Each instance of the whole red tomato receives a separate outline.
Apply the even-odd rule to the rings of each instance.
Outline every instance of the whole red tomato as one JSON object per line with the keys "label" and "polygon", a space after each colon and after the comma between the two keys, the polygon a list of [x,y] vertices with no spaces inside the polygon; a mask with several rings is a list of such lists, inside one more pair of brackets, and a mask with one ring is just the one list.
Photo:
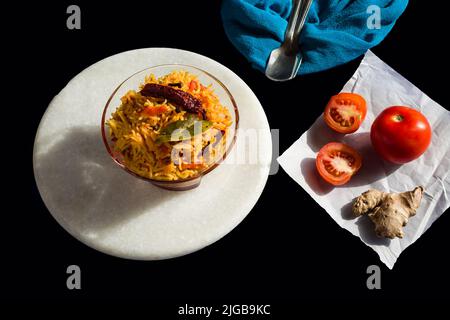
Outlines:
{"label": "whole red tomato", "polygon": [[424,153],[430,144],[432,132],[429,123],[423,114],[413,108],[401,106],[394,106],[386,109],[376,118],[372,125],[370,134],[373,147],[384,159],[397,164],[401,164],[409,162],[417,158]]}

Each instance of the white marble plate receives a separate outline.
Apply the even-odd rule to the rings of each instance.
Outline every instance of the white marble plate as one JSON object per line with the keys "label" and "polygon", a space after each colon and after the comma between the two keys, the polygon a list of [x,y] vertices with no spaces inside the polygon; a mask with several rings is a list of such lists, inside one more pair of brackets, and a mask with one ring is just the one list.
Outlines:
{"label": "white marble plate", "polygon": [[[153,260],[170,258],[187,254],[200,249],[216,241],[228,233],[241,222],[250,211],[260,196],[267,180],[272,154],[271,138],[268,122],[261,105],[249,87],[233,72],[217,62],[195,53],[176,49],[160,48],[150,48],[124,52],[105,59],[89,67],[76,76],[51,102],[41,121],[35,140],[33,160],[35,177],[40,194],[50,212],[60,225],[76,238],[91,247],[108,254],[131,259]],[[170,191],[161,189],[128,174],[116,165],[106,151],[101,138],[100,127],[102,109],[113,90],[128,76],[147,67],[170,63],[179,63],[198,67],[211,73],[226,85],[236,100],[240,113],[239,134],[248,129],[258,130],[257,148],[260,160],[256,163],[249,161],[228,161],[204,177],[199,188],[187,191]],[[248,146],[237,150],[236,144],[228,159],[236,159],[232,153],[248,152]]]}

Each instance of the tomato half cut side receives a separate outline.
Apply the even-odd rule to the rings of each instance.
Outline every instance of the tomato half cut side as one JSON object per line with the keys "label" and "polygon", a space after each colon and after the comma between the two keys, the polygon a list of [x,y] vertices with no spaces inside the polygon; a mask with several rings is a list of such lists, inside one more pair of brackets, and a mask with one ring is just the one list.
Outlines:
{"label": "tomato half cut side", "polygon": [[331,142],[321,148],[316,158],[316,167],[321,177],[330,184],[337,185],[342,185],[348,182],[353,175],[359,170],[362,164],[362,157],[356,150],[345,144],[337,142]]}
{"label": "tomato half cut side", "polygon": [[340,93],[331,98],[326,107],[324,113],[324,120],[330,128],[340,133],[352,133],[356,131],[364,120],[367,113],[367,108],[365,99],[360,95],[353,93]]}

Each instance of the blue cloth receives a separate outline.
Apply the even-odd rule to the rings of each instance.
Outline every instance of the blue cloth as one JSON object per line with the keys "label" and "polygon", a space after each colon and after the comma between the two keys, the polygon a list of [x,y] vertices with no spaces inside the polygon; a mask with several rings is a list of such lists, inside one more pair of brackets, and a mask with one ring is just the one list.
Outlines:
{"label": "blue cloth", "polygon": [[[314,0],[300,38],[300,48],[303,60],[298,74],[305,74],[325,70],[343,64],[356,58],[383,40],[407,6],[408,0]],[[226,34],[232,43],[251,63],[254,68],[264,72],[271,51],[281,45],[291,10],[292,6],[292,0],[223,0],[221,14]],[[374,13],[372,5],[377,5],[380,9],[380,28],[375,29],[368,28],[368,19]]]}

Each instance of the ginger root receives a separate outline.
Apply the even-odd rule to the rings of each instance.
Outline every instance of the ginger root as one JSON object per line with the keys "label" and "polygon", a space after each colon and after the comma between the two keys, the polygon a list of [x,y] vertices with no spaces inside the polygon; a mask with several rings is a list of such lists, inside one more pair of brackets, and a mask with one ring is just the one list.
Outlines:
{"label": "ginger root", "polygon": [[379,190],[371,189],[365,192],[358,197],[353,204],[352,210],[355,216],[359,216],[367,214],[371,220],[375,225],[375,231],[378,237],[386,237],[392,239],[396,237],[402,238],[404,235],[402,228],[407,224],[409,218],[415,215],[421,201],[424,189],[420,185],[413,190],[401,193],[387,193]]}

